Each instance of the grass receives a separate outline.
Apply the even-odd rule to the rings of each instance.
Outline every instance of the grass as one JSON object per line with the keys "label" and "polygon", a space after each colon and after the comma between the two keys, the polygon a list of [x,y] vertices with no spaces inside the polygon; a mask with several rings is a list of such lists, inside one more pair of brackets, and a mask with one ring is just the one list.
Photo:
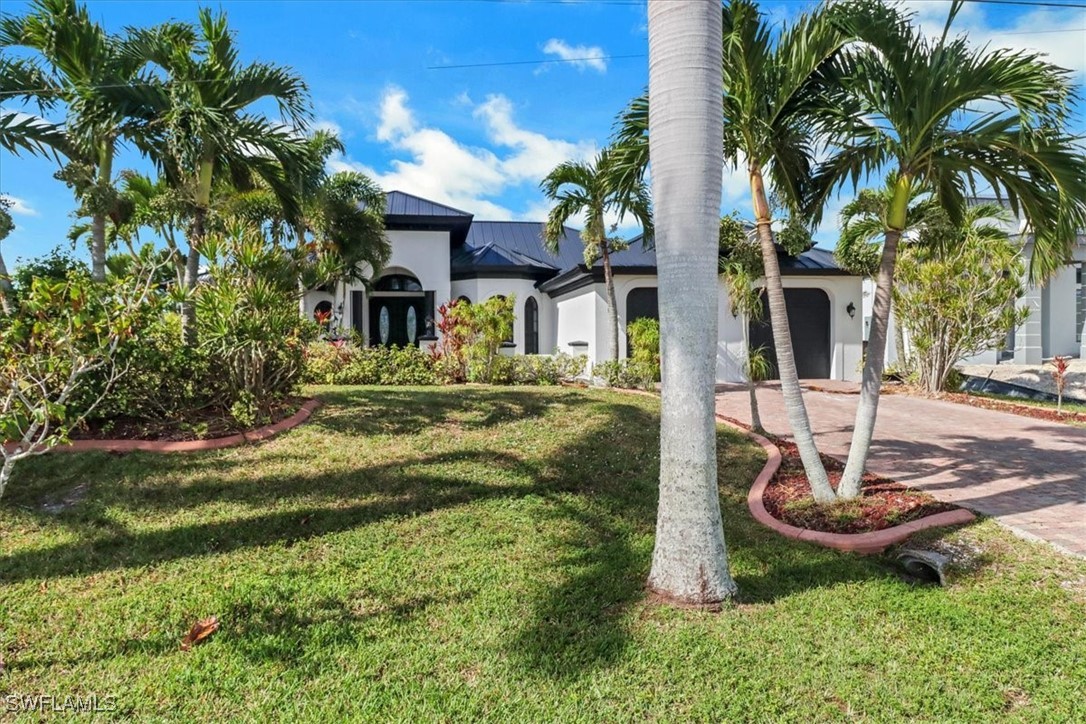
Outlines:
{"label": "grass", "polygon": [[[654,540],[657,400],[597,391],[463,388],[446,389],[322,388],[326,406],[305,426],[260,446],[193,455],[55,455],[20,467],[0,510],[0,650],[6,663],[0,693],[116,696],[114,717],[165,720],[630,720],[879,720],[1074,719],[1086,697],[1086,564],[1009,536],[990,521],[945,536],[977,558],[944,589],[909,584],[883,559],[841,554],[781,538],[751,520],[742,500],[763,459],[761,450],[726,430],[720,432],[721,494],[733,572],[741,588],[740,602],[716,614],[651,606],[642,595]],[[179,641],[195,620],[215,613],[223,629],[190,653],[180,652]]]}
{"label": "grass", "polygon": [[[1037,400],[993,393],[970,391],[967,395],[1021,406],[1056,411],[1058,406],[1056,401]],[[1070,417],[1059,421],[1072,426],[1086,427],[1086,423],[1072,418],[1071,414],[1086,415],[1086,405],[1076,399],[1065,397],[1062,406],[1062,412]]]}

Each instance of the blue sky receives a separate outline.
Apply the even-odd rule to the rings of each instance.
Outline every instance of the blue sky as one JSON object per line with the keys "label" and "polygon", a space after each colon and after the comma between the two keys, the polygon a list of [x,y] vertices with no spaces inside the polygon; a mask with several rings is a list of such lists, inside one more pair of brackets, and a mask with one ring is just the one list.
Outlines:
{"label": "blue sky", "polygon": [[[333,169],[353,168],[374,175],[387,190],[400,189],[462,208],[483,219],[543,219],[548,208],[538,190],[538,180],[559,161],[591,154],[607,140],[614,117],[647,84],[647,29],[644,3],[615,0],[501,2],[472,0],[225,0],[209,6],[226,11],[245,60],[261,60],[292,66],[306,79],[312,93],[316,124],[338,130],[348,151],[332,162]],[[67,187],[53,179],[54,163],[42,159],[19,158],[0,150],[0,192],[15,199],[16,230],[3,245],[7,261],[39,255],[66,243],[74,202]],[[1054,61],[1076,70],[1080,85],[1086,73],[1086,10],[968,3],[957,25],[978,41],[1047,51]],[[91,14],[111,31],[173,19],[193,20],[200,2],[138,0],[90,0]],[[723,211],[749,209],[745,177],[725,174]],[[944,20],[948,2],[908,2],[924,23],[934,28]],[[638,56],[590,61],[439,69],[433,67],[600,56]],[[765,11],[782,20],[806,5],[803,0],[764,2]],[[824,246],[833,246],[835,213],[844,199],[835,200],[817,237]],[[121,156],[119,167],[149,168],[131,151]],[[27,3],[5,0],[3,13],[20,14]]]}

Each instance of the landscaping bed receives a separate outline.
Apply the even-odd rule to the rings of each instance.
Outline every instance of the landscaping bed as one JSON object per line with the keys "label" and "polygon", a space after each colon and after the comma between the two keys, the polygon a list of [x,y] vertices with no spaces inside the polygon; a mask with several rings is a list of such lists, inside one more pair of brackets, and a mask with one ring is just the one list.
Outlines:
{"label": "landscaping bed", "polygon": [[[868,473],[864,475],[860,498],[821,505],[813,500],[810,486],[795,443],[773,438],[773,442],[781,452],[782,459],[780,468],[765,490],[763,501],[767,511],[776,518],[793,526],[823,532],[847,534],[865,533],[882,530],[939,513],[958,510],[959,506],[941,502],[925,492],[909,488],[897,482]],[[821,456],[832,486],[836,489],[845,466],[833,457]]]}
{"label": "landscaping bed", "polygon": [[1057,411],[1055,403],[1021,400],[1007,400],[996,397],[972,393],[948,392],[933,394],[915,386],[898,385],[884,387],[883,394],[904,394],[945,401],[1013,414],[1045,421],[1073,425],[1086,426],[1086,408],[1077,400],[1065,398],[1062,413]]}
{"label": "landscaping bed", "polygon": [[213,439],[241,433],[280,422],[295,414],[307,398],[293,397],[273,405],[269,412],[258,420],[256,425],[242,425],[235,419],[219,410],[207,410],[192,414],[186,420],[171,420],[167,419],[153,420],[122,417],[107,419],[91,419],[82,427],[72,431],[70,440],[132,440],[176,442]]}

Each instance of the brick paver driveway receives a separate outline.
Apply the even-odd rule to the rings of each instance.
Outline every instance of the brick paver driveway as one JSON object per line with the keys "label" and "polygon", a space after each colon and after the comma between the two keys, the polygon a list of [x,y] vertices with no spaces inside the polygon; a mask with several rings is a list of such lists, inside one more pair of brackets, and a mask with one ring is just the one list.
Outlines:
{"label": "brick paver driveway", "polygon": [[[1086,429],[946,402],[890,394],[881,398],[869,470],[925,490],[942,500],[955,503],[994,517],[1020,534],[1045,540],[1066,551],[1086,558]],[[821,452],[843,459],[847,456],[858,395],[807,390],[804,395]],[[758,397],[763,424],[772,434],[790,435],[779,388],[759,388]],[[717,412],[749,423],[749,399],[745,388],[725,386],[718,390]]]}

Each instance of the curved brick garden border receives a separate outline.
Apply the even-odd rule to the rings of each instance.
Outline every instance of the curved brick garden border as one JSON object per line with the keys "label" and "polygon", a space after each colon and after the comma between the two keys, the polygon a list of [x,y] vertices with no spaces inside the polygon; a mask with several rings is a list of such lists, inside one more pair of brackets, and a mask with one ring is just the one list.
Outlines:
{"label": "curved brick garden border", "polygon": [[747,504],[753,517],[760,523],[786,537],[814,543],[837,550],[869,555],[883,552],[886,548],[904,541],[916,532],[932,528],[972,522],[976,517],[972,512],[962,509],[940,513],[874,532],[851,534],[832,533],[809,530],[790,525],[772,516],[766,509],[763,502],[764,492],[782,463],[779,449],[765,437],[736,425],[718,414],[717,420],[745,434],[759,444],[767,452],[767,462],[755,480],[747,496]]}
{"label": "curved brick garden border", "polygon": [[49,452],[81,452],[92,451],[125,452],[139,451],[160,453],[187,452],[221,449],[266,440],[305,422],[321,403],[316,399],[311,399],[304,402],[296,413],[278,422],[249,431],[222,437],[200,440],[175,441],[133,440],[74,440],[69,444],[55,447]]}

